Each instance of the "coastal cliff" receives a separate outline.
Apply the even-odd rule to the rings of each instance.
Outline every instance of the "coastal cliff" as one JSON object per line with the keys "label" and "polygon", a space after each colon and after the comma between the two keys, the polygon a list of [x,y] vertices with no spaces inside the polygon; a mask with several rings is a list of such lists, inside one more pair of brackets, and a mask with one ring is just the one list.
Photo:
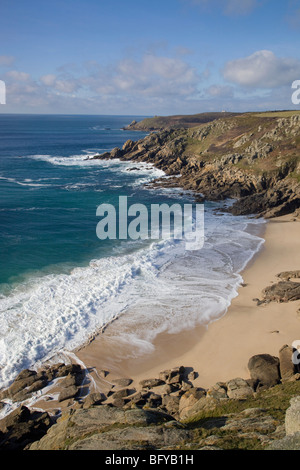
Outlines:
{"label": "coastal cliff", "polygon": [[[184,121],[181,128],[179,118],[175,127],[169,127],[173,120],[165,121],[165,128],[151,133],[144,138],[137,141],[128,140],[121,149],[117,148],[93,157],[97,159],[117,159],[151,163],[156,167],[164,171],[168,177],[154,181],[153,185],[168,186],[175,186],[194,191],[207,200],[219,201],[229,198],[235,200],[230,210],[235,215],[255,214],[268,218],[292,213],[300,207],[300,114],[296,112],[270,112],[272,113],[218,114],[208,122],[200,124],[191,121],[189,128]],[[134,129],[152,130],[157,122],[158,118],[153,118],[128,126]]]}

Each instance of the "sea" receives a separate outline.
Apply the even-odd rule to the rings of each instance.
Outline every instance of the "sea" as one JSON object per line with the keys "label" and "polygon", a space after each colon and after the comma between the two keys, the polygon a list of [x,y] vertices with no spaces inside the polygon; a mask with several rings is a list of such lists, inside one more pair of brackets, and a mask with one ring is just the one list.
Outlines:
{"label": "sea", "polygon": [[150,351],[157,335],[163,332],[171,334],[216,320],[225,314],[243,281],[241,273],[247,264],[260,249],[264,242],[260,235],[265,220],[252,217],[234,216],[220,210],[234,201],[204,203],[204,243],[199,250],[187,250],[185,241],[172,237],[160,239],[99,239],[96,232],[98,222],[97,209],[102,203],[117,207],[120,196],[126,196],[130,204],[140,203],[149,209],[152,204],[194,204],[194,194],[178,188],[154,188],[149,185],[155,178],[168,176],[149,163],[126,162],[118,160],[92,160],[91,156],[122,146],[128,139],[138,140],[146,136],[145,132],[122,130],[133,120],[142,120],[143,116],[27,115],[0,114],[0,388],[8,386],[22,369],[36,367],[62,351],[74,351],[96,333],[105,334],[105,327],[122,315],[123,323],[129,308],[134,310],[139,327],[126,339],[139,356]]}

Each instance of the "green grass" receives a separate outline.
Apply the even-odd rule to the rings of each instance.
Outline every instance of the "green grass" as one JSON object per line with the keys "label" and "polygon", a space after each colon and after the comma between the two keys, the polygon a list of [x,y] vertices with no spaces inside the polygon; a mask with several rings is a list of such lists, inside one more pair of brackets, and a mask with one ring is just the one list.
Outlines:
{"label": "green grass", "polygon": [[273,418],[283,422],[284,420],[286,409],[289,407],[291,398],[300,394],[300,381],[278,385],[268,390],[259,392],[253,397],[243,400],[234,400],[230,399],[222,401],[217,408],[212,411],[197,414],[194,416],[184,421],[184,423],[190,428],[196,428],[209,418],[215,418],[234,413],[239,413],[248,408],[263,408],[267,414],[271,415]]}
{"label": "green grass", "polygon": [[291,117],[295,115],[299,115],[300,113],[300,111],[296,110],[295,111],[291,110],[286,110],[288,111],[280,111],[266,112],[258,113],[254,114],[254,116],[263,117],[286,118]]}
{"label": "green grass", "polygon": [[261,441],[255,436],[252,438],[240,437],[238,431],[226,431],[218,426],[218,422],[223,419],[225,420],[228,415],[237,414],[249,408],[258,408],[262,409],[265,415],[269,415],[280,425],[284,423],[286,410],[290,405],[290,401],[292,397],[300,395],[300,381],[289,383],[281,384],[268,390],[259,392],[254,396],[244,400],[222,400],[216,408],[212,410],[198,413],[191,417],[182,421],[186,428],[193,431],[193,435],[192,444],[187,442],[183,448],[192,448],[197,449],[201,445],[201,440],[208,438],[210,436],[216,436],[222,439],[216,441],[216,446],[226,450],[259,450],[263,448]]}

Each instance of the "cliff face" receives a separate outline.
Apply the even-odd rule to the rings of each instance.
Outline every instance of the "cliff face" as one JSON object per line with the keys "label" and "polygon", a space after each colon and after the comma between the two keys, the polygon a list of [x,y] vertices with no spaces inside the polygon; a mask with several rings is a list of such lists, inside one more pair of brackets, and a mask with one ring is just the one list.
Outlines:
{"label": "cliff face", "polygon": [[123,160],[150,162],[167,173],[170,177],[156,182],[156,184],[180,186],[185,189],[193,190],[210,200],[237,199],[231,210],[235,214],[260,214],[268,218],[293,212],[300,207],[300,114],[291,112],[281,112],[279,113],[250,113],[226,116],[194,127],[170,129],[152,133],[137,142],[127,141],[122,148],[97,156],[93,158],[119,158]]}

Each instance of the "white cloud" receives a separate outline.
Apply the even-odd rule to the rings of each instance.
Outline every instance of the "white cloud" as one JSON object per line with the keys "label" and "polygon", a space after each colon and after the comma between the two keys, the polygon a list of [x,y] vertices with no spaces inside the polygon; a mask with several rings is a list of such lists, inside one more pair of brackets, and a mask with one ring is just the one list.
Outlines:
{"label": "white cloud", "polygon": [[52,74],[48,74],[41,77],[40,76],[40,81],[45,85],[52,88],[57,91],[63,93],[72,93],[77,90],[80,86],[80,85],[76,80],[71,78],[65,79],[56,76],[56,75]]}
{"label": "white cloud", "polygon": [[212,85],[206,90],[205,90],[208,95],[212,97],[221,98],[230,98],[234,96],[234,91],[232,87],[231,86],[221,85]]}
{"label": "white cloud", "polygon": [[292,58],[281,58],[276,56],[272,51],[266,50],[260,50],[247,57],[234,60],[227,63],[223,70],[223,75],[225,79],[229,81],[245,87],[256,88],[263,88],[268,89],[283,86],[290,86],[293,81],[300,78],[300,60]]}
{"label": "white cloud", "polygon": [[52,74],[48,74],[41,77],[40,76],[40,81],[47,86],[53,86],[55,83],[56,79],[56,75]]}
{"label": "white cloud", "polygon": [[27,73],[19,71],[13,70],[10,71],[6,73],[6,77],[19,82],[25,82],[29,80],[30,79],[30,75]]}
{"label": "white cloud", "polygon": [[[168,95],[179,95],[186,96],[196,92],[197,85],[200,79],[195,69],[179,58],[161,57],[151,54],[147,54],[140,59],[142,60],[125,59],[112,66],[104,68],[97,64],[90,64],[89,76],[85,77],[82,82],[91,89],[98,93],[109,94],[122,94],[150,96],[157,96],[162,97]],[[93,70],[90,69],[94,65]]]}

